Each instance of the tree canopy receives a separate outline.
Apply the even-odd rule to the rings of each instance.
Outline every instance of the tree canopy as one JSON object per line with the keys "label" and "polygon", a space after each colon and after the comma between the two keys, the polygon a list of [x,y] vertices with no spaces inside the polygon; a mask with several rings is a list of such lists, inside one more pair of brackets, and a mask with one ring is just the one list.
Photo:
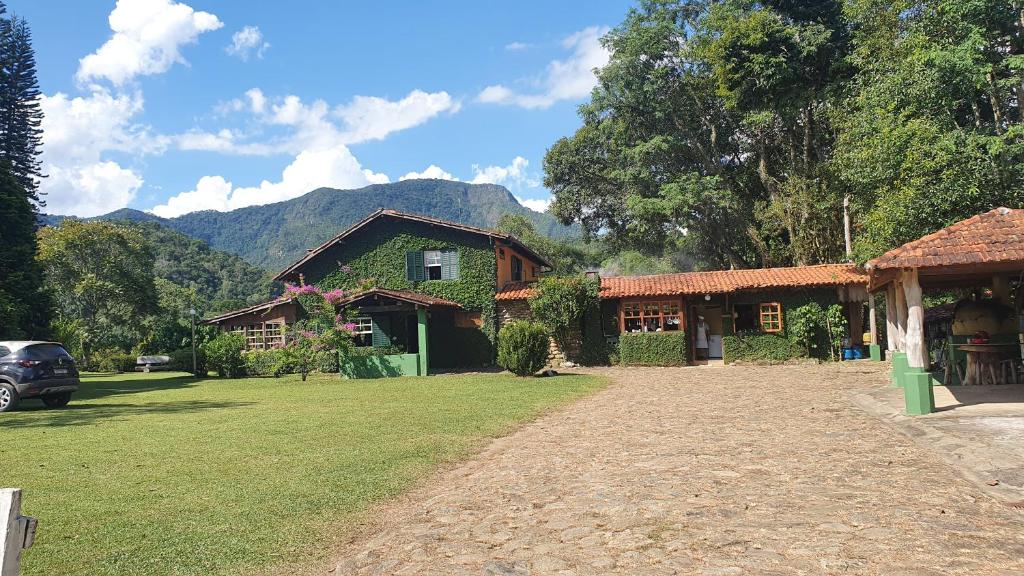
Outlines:
{"label": "tree canopy", "polygon": [[1024,92],[1024,20],[1019,2],[947,0],[888,2],[877,0],[807,2],[734,0],[690,1],[645,0],[602,40],[612,54],[588,103],[579,108],[583,124],[572,136],[557,141],[545,156],[545,183],[555,195],[552,211],[563,223],[579,222],[590,236],[603,235],[613,246],[655,254],[681,252],[694,267],[750,267],[828,262],[844,259],[843,205],[849,202],[858,256],[862,258],[999,204],[1019,206],[1024,198],[1021,169],[1022,137],[1020,99]]}

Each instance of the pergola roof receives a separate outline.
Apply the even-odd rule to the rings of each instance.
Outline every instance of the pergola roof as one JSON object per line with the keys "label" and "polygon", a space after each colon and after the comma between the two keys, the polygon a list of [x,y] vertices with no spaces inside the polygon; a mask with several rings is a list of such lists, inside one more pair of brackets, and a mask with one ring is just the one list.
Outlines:
{"label": "pergola roof", "polygon": [[[894,249],[868,262],[866,267],[871,276],[871,286],[872,290],[893,280],[901,269],[917,268],[922,277],[922,283],[936,285],[940,276],[947,282],[956,282],[951,277],[956,276],[961,279],[986,278],[993,274],[1024,270],[1024,209],[1012,209],[1001,207],[967,219]],[[925,280],[931,276],[931,283]]]}

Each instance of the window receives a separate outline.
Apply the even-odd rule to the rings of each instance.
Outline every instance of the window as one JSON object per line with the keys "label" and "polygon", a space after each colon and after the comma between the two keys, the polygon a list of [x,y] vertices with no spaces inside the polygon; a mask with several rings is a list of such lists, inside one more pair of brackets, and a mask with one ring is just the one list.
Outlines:
{"label": "window", "polygon": [[642,302],[624,302],[621,309],[621,327],[624,332],[649,332],[678,331],[682,329],[683,318],[679,301],[646,301]]}
{"label": "window", "polygon": [[782,324],[781,305],[778,303],[761,303],[759,306],[760,324],[763,331],[771,333],[782,332]]}
{"label": "window", "polygon": [[753,304],[736,304],[733,306],[734,318],[734,332],[739,334],[741,333],[757,331],[759,327],[759,320]]}
{"label": "window", "polygon": [[457,279],[459,275],[459,256],[457,251],[451,250],[444,251],[438,250],[429,250],[420,252],[407,252],[407,280],[416,282],[427,280],[436,280]]}
{"label": "window", "polygon": [[538,277],[538,269],[536,266],[532,266],[532,275],[535,279],[536,278]]}
{"label": "window", "polygon": [[372,319],[369,317],[358,317],[350,320],[355,326],[353,332],[354,335],[353,342],[355,346],[364,347],[372,346],[372,334],[373,336]]}
{"label": "window", "polygon": [[283,346],[284,342],[284,338],[283,323],[273,322],[264,324],[264,340],[267,347]]}
{"label": "window", "polygon": [[520,282],[523,281],[523,263],[522,259],[516,256],[511,256],[511,277],[512,281]]}
{"label": "window", "polygon": [[438,280],[442,278],[442,252],[434,250],[436,251],[427,251],[423,252],[423,256],[426,273],[426,279],[433,280]]}
{"label": "window", "polygon": [[248,349],[264,348],[263,347],[264,340],[262,326],[261,324],[251,324],[245,327],[246,347]]}

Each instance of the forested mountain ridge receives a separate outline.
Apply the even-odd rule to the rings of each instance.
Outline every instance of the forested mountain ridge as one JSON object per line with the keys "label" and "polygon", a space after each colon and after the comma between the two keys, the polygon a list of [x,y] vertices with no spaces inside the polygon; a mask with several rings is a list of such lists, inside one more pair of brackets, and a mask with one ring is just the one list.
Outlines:
{"label": "forested mountain ridge", "polygon": [[[315,247],[379,208],[389,208],[492,229],[504,214],[517,214],[526,217],[540,234],[551,237],[565,237],[575,234],[576,228],[559,225],[552,216],[535,212],[523,207],[504,186],[429,179],[421,179],[369,186],[354,190],[321,188],[294,199],[278,203],[242,208],[228,212],[204,211],[191,213],[175,218],[162,218],[139,210],[122,209],[94,219],[153,222],[206,242],[214,249],[236,254],[252,264],[272,271],[280,269],[301,257],[308,248]],[[41,223],[54,226],[62,217],[42,216]]]}

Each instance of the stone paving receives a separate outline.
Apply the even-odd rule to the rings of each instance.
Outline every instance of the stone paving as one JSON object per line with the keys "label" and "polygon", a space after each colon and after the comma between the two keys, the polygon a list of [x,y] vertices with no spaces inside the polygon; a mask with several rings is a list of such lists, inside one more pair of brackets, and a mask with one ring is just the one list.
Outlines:
{"label": "stone paving", "polygon": [[881,365],[864,362],[839,365],[763,367],[709,367],[599,370],[616,381],[606,389],[495,441],[472,460],[433,476],[405,496],[378,509],[369,525],[344,546],[326,571],[336,574],[453,574],[494,575],[559,574],[885,574],[1024,574],[1024,513],[991,498],[929,451],[853,405],[851,392],[889,384]]}

